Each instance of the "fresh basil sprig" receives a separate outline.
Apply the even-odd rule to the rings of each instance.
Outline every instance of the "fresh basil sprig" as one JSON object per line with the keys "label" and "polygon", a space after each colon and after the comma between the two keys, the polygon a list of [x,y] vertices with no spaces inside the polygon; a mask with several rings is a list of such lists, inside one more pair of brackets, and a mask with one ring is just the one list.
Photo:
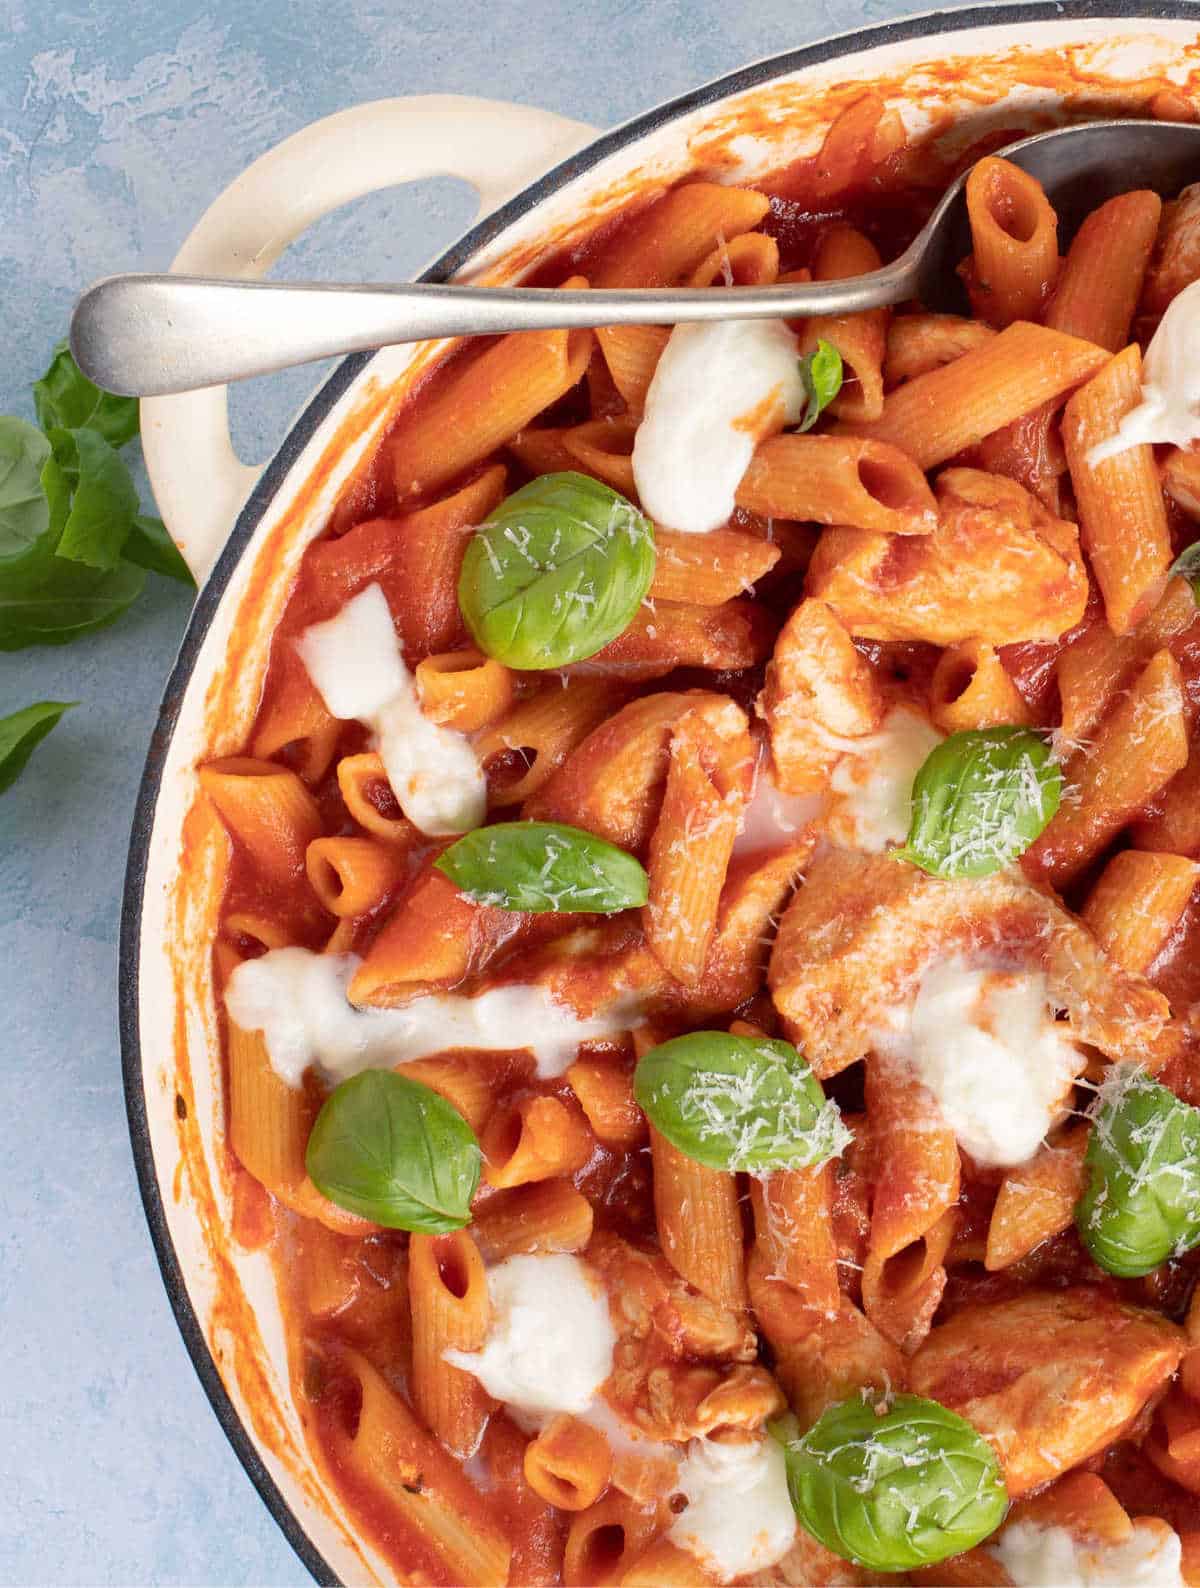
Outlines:
{"label": "fresh basil sprig", "polygon": [[704,1030],[672,1039],[644,1053],[636,1068],[634,1086],[637,1102],[656,1129],[681,1152],[709,1168],[757,1173],[819,1165],[840,1154],[851,1139],[835,1102],[825,1098],[807,1063],[794,1047],[783,1041]]}
{"label": "fresh basil sprig", "polygon": [[466,1226],[481,1170],[482,1152],[472,1129],[453,1106],[430,1088],[390,1071],[368,1070],[341,1083],[324,1102],[311,1131],[306,1152],[307,1171],[320,1192],[336,1205],[387,1227],[426,1233],[444,1233]]}
{"label": "fresh basil sprig", "polygon": [[1076,1227],[1093,1258],[1105,1271],[1122,1278],[1139,1277],[1200,1245],[1200,1110],[1189,1106],[1135,1064],[1115,1065],[1100,1089],[1092,1114],[1092,1126],[1085,1159],[1086,1189],[1076,1209]]}
{"label": "fresh basil sprig", "polygon": [[[45,644],[61,645],[111,624],[137,599],[145,585],[146,569],[192,585],[193,578],[159,519],[141,515],[132,474],[117,450],[138,433],[138,402],[103,392],[81,373],[64,341],[56,347],[49,368],[32,390],[41,429],[15,416],[0,416],[0,651]],[[27,751],[9,760],[12,772],[0,789],[6,788],[28,759]],[[40,731],[47,732],[58,716],[47,717]]]}
{"label": "fresh basil sprig", "polygon": [[144,584],[143,570],[121,563],[110,569],[90,567],[57,553],[72,512],[72,482],[52,454],[50,441],[30,424],[16,417],[0,417],[0,650],[12,650],[35,644],[61,644],[112,622],[136,599]]}
{"label": "fresh basil sprig", "polygon": [[53,454],[44,469],[60,471],[62,478],[50,489],[68,509],[55,548],[56,556],[108,572],[117,566],[139,510],[138,494],[128,467],[99,432],[84,428],[71,430],[55,428],[48,432]]}
{"label": "fresh basil sprig", "polygon": [[147,515],[137,514],[121,553],[125,560],[147,570],[192,586],[196,581],[161,519]]}
{"label": "fresh basil sprig", "polygon": [[568,825],[549,822],[517,821],[478,828],[449,846],[434,863],[472,900],[501,909],[531,913],[556,912],[611,913],[646,904],[649,878],[636,858],[593,834]]}
{"label": "fresh basil sprig", "polygon": [[23,769],[37,745],[48,735],[66,711],[77,703],[45,701],[36,703],[0,719],[0,794],[8,789]]}
{"label": "fresh basil sprig", "polygon": [[901,1572],[938,1562],[975,1546],[1001,1525],[1009,1505],[996,1454],[972,1425],[938,1402],[903,1393],[879,1416],[870,1401],[858,1396],[834,1405],[801,1437],[795,1418],[779,1419],[768,1427],[784,1449],[790,1499],[800,1524],[830,1551],[862,1567],[879,1572]]}
{"label": "fresh basil sprig", "polygon": [[1180,576],[1186,579],[1190,585],[1197,605],[1200,605],[1200,541],[1196,541],[1184,549],[1174,561],[1168,571],[1168,578]]}
{"label": "fresh basil sprig", "polygon": [[119,449],[139,433],[139,406],[136,398],[118,396],[102,391],[82,373],[70,352],[67,340],[63,339],[54,348],[49,367],[33,387],[33,399],[38,421],[44,430],[85,428],[101,437],[113,448]]}
{"label": "fresh basil sprig", "polygon": [[506,499],[472,537],[465,554],[458,589],[460,609],[476,644],[487,654],[516,669],[539,670],[563,666],[592,656],[628,627],[649,587],[656,567],[652,525],[628,500],[599,481],[573,471],[540,476]]}
{"label": "fresh basil sprig", "polygon": [[808,432],[816,423],[821,414],[837,396],[843,383],[843,362],[839,351],[834,345],[820,338],[815,349],[801,358],[799,362],[801,380],[807,397],[807,405],[797,429],[800,433]]}
{"label": "fresh basil sprig", "polygon": [[934,876],[945,878],[984,877],[1012,863],[1039,837],[1059,807],[1063,776],[1044,739],[1023,727],[1007,726],[981,730],[968,730],[951,735],[929,754],[913,782],[911,823],[906,845],[894,853]]}

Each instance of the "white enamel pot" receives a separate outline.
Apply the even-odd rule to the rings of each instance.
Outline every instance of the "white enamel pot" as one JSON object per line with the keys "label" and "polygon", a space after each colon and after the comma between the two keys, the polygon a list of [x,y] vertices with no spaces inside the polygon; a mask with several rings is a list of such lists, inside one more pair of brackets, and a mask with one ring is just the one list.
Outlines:
{"label": "white enamel pot", "polygon": [[[125,893],[121,953],[121,1031],[129,1121],[141,1188],[162,1271],[183,1335],[215,1412],[263,1499],[312,1574],[323,1583],[389,1581],[388,1568],[345,1518],[310,1454],[290,1395],[280,1312],[269,1260],[232,1237],[232,1189],[223,1142],[220,1047],[211,983],[211,950],[223,876],[224,840],[197,792],[196,763],[240,748],[257,705],[272,631],[304,547],[322,529],[331,501],[412,382],[439,350],[422,346],[348,358],[317,391],[266,468],[248,468],[233,454],[222,389],[144,403],[144,453],[162,513],[202,585],[162,706],[136,808]],[[425,279],[517,280],[548,248],[581,235],[632,193],[694,171],[747,180],[814,149],[834,115],[868,86],[878,86],[914,131],[950,112],[967,118],[966,139],[992,127],[1037,128],[1054,119],[1145,109],[1151,96],[1200,86],[1200,5],[1194,0],[1037,0],[924,15],[841,36],[752,65],[604,134],[541,110],[444,95],[363,105],[314,124],[263,157],[211,205],[174,262],[180,272],[259,276],[310,222],[366,191],[439,173],[463,177],[478,190],[483,218],[427,271]]]}

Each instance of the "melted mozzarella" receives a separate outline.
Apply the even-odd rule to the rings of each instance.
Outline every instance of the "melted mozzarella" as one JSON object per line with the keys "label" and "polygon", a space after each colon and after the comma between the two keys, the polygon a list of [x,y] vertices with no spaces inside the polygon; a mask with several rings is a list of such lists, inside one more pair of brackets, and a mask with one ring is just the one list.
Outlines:
{"label": "melted mozzarella", "polygon": [[405,666],[384,592],[374,583],[344,605],[331,620],[307,627],[297,643],[298,652],[328,710],[340,720],[357,719],[373,730],[389,782],[406,817],[425,834],[436,836],[462,833],[480,825],[486,813],[486,781],[470,743],[463,734],[431,721],[423,714],[411,674]]}
{"label": "melted mozzarella", "polygon": [[886,716],[879,732],[858,741],[846,741],[851,750],[836,765],[829,784],[836,798],[828,821],[830,836],[842,846],[873,853],[882,851],[892,844],[904,844],[910,828],[912,782],[929,754],[943,738],[917,710],[897,706]]}
{"label": "melted mozzarella", "polygon": [[347,987],[360,962],[356,956],[320,954],[296,946],[272,950],[236,967],[224,996],[230,1017],[245,1031],[262,1030],[272,1068],[288,1085],[297,1086],[310,1063],[332,1084],[370,1068],[388,1068],[452,1048],[533,1052],[541,1077],[558,1077],[574,1062],[581,1042],[614,1037],[639,1022],[637,1010],[623,1002],[584,1020],[538,985],[503,985],[471,997],[454,994],[429,994],[396,1009],[358,1009],[347,1000]]}
{"label": "melted mozzarella", "polygon": [[1085,1059],[1049,1006],[1046,976],[1039,971],[1000,971],[975,968],[959,957],[934,964],[923,977],[911,1008],[897,1012],[891,1029],[877,1045],[905,1059],[934,1098],[961,1146],[981,1165],[1010,1166],[1029,1160],[1060,1112],[1066,1092]]}
{"label": "melted mozzarella", "polygon": [[635,482],[643,510],[664,527],[691,533],[704,533],[724,525],[734,508],[735,492],[761,436],[779,425],[798,421],[806,404],[795,338],[783,320],[760,320],[687,324],[674,327],[647,392],[644,417],[636,433],[632,457]]}
{"label": "melted mozzarella", "polygon": [[583,1260],[568,1254],[536,1254],[510,1257],[488,1270],[488,1286],[493,1315],[483,1350],[471,1353],[447,1348],[444,1359],[477,1377],[488,1393],[505,1404],[529,1426],[538,1426],[556,1413],[587,1413],[601,1385],[611,1375],[616,1337],[604,1288]]}
{"label": "melted mozzarella", "polygon": [[680,1469],[677,1486],[689,1503],[670,1529],[669,1538],[698,1558],[724,1581],[773,1566],[789,1550],[795,1537],[796,1517],[789,1499],[783,1450],[769,1437],[748,1443],[725,1443],[704,1439],[692,1440]]}
{"label": "melted mozzarella", "polygon": [[1153,1588],[1185,1588],[1181,1570],[1181,1539],[1163,1522],[1145,1519],[1135,1522],[1131,1536],[1121,1543],[1076,1540],[1066,1528],[1027,1521],[1011,1523],[987,1548],[998,1560],[1016,1588],[1040,1588],[1051,1584],[1058,1588],[1132,1588],[1135,1584]]}
{"label": "melted mozzarella", "polygon": [[743,812],[740,830],[734,845],[734,855],[754,854],[785,845],[823,812],[825,801],[822,794],[787,795],[778,788],[770,774],[769,768],[764,765],[758,771],[752,797]]}
{"label": "melted mozzarella", "polygon": [[1200,281],[1193,282],[1172,300],[1147,348],[1143,364],[1141,401],[1125,415],[1114,435],[1090,449],[1087,461],[1092,465],[1138,444],[1168,442],[1184,447],[1200,436]]}

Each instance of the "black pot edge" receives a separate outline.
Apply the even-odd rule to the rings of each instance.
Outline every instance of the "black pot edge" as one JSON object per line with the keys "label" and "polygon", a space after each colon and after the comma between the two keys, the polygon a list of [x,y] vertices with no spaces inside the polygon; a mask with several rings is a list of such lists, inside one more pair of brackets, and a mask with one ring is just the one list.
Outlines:
{"label": "black pot edge", "polygon": [[[138,1015],[140,923],[153,822],[165,762],[191,674],[221,599],[244,550],[283,480],[317,429],[373,355],[360,353],[346,358],[311,399],[251,493],[218,560],[198,596],[165,689],[135,804],[124,887],[119,944],[119,1027],[127,1117],[141,1197],[166,1291],[189,1354],[216,1417],[264,1504],[317,1584],[340,1588],[340,1580],[314,1544],[266,1468],[219,1375],[192,1303],[169,1229],[155,1167],[145,1105]],[[780,76],[882,45],[940,34],[1042,21],[1084,21],[1121,17],[1200,21],[1200,0],[1000,0],[959,10],[924,13],[849,31],[742,67],[631,119],[559,164],[464,234],[419,279],[445,281],[506,228],[560,188],[618,150],[687,113]]]}

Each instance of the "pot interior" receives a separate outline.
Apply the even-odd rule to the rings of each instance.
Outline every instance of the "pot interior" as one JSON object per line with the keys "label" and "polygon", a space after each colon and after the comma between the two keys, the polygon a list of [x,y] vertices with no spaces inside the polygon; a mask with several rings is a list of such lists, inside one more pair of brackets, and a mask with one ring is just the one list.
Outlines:
{"label": "pot interior", "polygon": [[[212,989],[212,948],[227,859],[224,834],[196,794],[195,764],[239,749],[258,703],[274,629],[304,549],[326,523],[331,506],[415,380],[446,350],[442,347],[392,350],[348,361],[307,408],[242,514],[212,578],[200,597],[165,699],[139,802],[130,863],[123,948],[123,1034],[131,1126],[148,1214],[176,1312],[214,1407],[268,1504],[315,1575],[351,1581],[387,1580],[388,1567],[348,1525],[312,1459],[289,1388],[287,1353],[271,1263],[247,1236],[242,1191],[224,1145],[221,1048]],[[837,113],[871,90],[899,114],[908,135],[947,159],[989,134],[1017,136],[1071,119],[1161,113],[1192,103],[1200,64],[1196,21],[1173,13],[1099,16],[1094,3],[987,8],[890,24],[752,66],[606,136],[478,227],[431,269],[430,276],[492,282],[523,278],[553,253],[573,246],[625,205],[690,174],[743,183],[816,151]]]}

